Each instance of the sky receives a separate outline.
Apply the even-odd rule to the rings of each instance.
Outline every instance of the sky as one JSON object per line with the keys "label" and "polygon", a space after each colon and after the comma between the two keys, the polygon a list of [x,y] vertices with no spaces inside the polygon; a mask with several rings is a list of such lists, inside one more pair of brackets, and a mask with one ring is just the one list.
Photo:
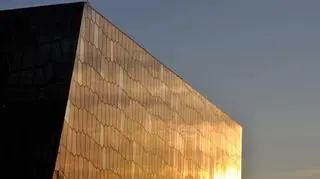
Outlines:
{"label": "sky", "polygon": [[[243,179],[307,179],[320,178],[320,129],[320,58],[320,0],[164,0],[90,0],[91,5],[135,39],[139,43],[165,64],[173,69],[197,90],[243,125]],[[73,2],[65,0],[14,0],[8,1],[0,0],[0,9],[14,8],[34,5],[67,2]]]}

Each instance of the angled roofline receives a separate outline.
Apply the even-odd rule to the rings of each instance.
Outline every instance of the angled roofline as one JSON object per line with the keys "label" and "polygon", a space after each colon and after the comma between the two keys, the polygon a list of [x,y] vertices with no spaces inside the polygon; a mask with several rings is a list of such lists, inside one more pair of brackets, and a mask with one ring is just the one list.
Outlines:
{"label": "angled roofline", "polygon": [[122,29],[112,22],[105,16],[96,9],[89,3],[91,2],[85,2],[85,4],[89,6],[105,20],[112,25],[118,30],[122,33],[128,38],[134,42],[137,46],[143,50],[154,59],[175,75],[175,76],[179,78],[199,95],[207,100],[213,106],[214,106],[234,122],[243,129],[243,125],[241,124],[230,116],[229,114],[224,111],[219,107],[216,105],[204,95],[201,93],[190,84],[181,76],[162,62],[149,51],[142,46],[139,42],[132,37],[134,36],[130,36],[128,32],[124,32]]}
{"label": "angled roofline", "polygon": [[50,4],[48,3],[32,5],[29,6],[29,5],[22,7],[16,8],[0,9],[0,12],[4,12],[18,10],[22,10],[35,8],[48,7],[52,7],[64,5],[80,4],[85,4],[88,2],[86,1],[79,1],[77,2],[64,2],[56,4]]}

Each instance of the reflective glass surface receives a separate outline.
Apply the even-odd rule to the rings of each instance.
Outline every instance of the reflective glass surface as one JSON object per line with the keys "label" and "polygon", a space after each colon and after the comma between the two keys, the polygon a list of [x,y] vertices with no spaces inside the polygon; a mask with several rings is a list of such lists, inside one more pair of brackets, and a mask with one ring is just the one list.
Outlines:
{"label": "reflective glass surface", "polygon": [[163,178],[236,179],[241,179],[241,152],[242,128],[226,114],[212,104],[179,77],[93,9],[89,5],[85,5],[82,20],[76,56],[67,106],[58,155],[55,168],[56,172],[54,177],[62,177],[68,179],[90,179],[94,178],[137,179]]}

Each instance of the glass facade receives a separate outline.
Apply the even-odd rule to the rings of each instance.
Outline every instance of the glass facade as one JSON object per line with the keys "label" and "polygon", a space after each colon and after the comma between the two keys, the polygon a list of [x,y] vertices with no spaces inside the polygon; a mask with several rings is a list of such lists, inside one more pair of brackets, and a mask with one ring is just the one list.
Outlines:
{"label": "glass facade", "polygon": [[8,126],[9,132],[5,132],[2,143],[6,154],[2,160],[5,165],[3,178],[64,179],[205,179],[241,179],[241,169],[242,127],[195,90],[178,76],[92,8],[87,2],[75,3],[0,11],[0,114],[4,126]]}
{"label": "glass facade", "polygon": [[211,103],[180,78],[102,16],[89,5],[85,3],[82,19],[80,33],[65,116],[55,169],[55,178],[75,179],[110,178],[119,179],[181,178],[218,179],[241,179],[241,153],[242,127]]}
{"label": "glass facade", "polygon": [[17,179],[21,178],[32,179],[47,179],[52,178],[52,171],[54,170],[63,122],[69,91],[77,45],[83,9],[83,3],[47,6],[19,9],[0,11],[0,115],[2,130],[2,134],[1,147],[3,156],[1,157],[2,169],[0,178],[4,178]]}

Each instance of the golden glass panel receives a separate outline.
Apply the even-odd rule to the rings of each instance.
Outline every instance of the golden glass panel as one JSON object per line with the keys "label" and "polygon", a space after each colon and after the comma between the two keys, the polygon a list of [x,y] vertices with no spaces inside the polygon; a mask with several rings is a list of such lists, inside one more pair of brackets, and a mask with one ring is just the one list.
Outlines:
{"label": "golden glass panel", "polygon": [[67,106],[56,167],[56,171],[66,178],[81,178],[85,179],[94,178],[106,179],[113,178],[185,178],[189,177],[198,178],[212,178],[241,179],[241,152],[242,128],[227,115],[213,105],[180,78],[141,48],[126,35],[92,9],[86,5],[81,27],[81,31],[76,60],[69,95],[69,101]]}

